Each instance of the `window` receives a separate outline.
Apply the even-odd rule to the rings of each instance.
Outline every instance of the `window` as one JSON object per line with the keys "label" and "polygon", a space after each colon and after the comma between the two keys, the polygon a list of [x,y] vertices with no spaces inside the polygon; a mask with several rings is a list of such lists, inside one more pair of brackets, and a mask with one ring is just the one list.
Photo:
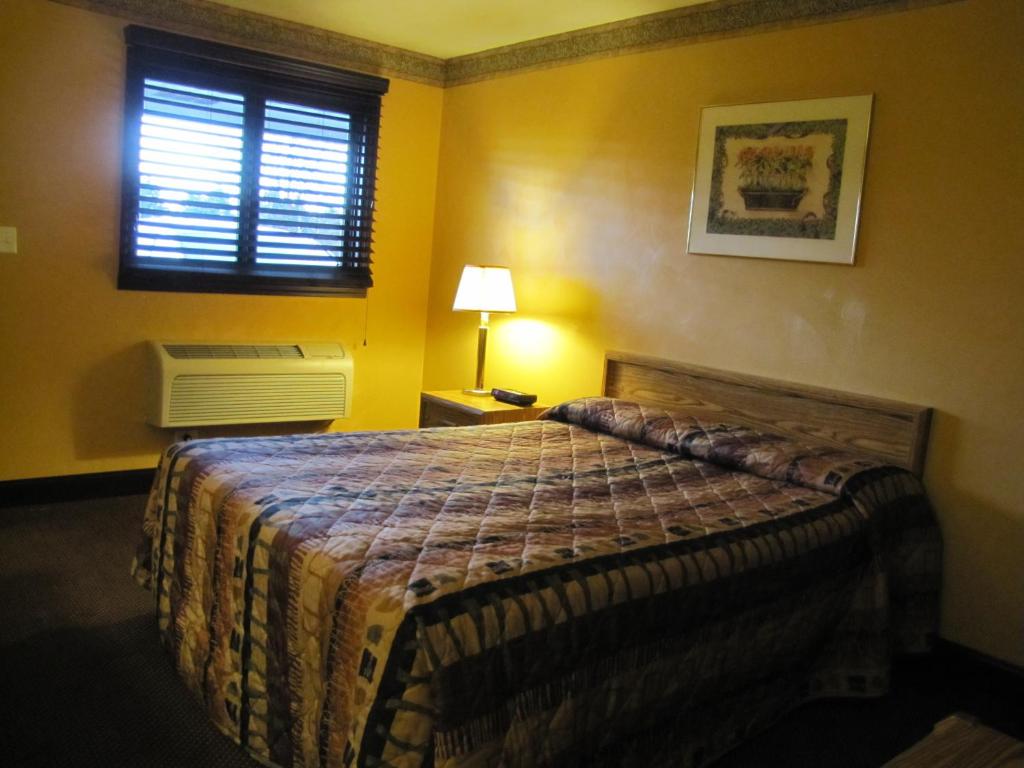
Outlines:
{"label": "window", "polygon": [[128,53],[119,287],[131,289],[326,295],[363,295],[372,284],[370,261],[376,156],[381,98],[388,88],[387,80],[130,25],[126,30]]}

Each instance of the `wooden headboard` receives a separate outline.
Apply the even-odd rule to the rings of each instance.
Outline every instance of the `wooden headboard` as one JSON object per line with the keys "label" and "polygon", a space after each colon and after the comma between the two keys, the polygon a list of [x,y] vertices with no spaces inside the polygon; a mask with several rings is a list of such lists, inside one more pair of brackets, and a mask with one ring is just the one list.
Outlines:
{"label": "wooden headboard", "polygon": [[931,414],[931,408],[889,400],[707,368],[622,352],[609,352],[606,356],[603,392],[605,396],[633,400],[678,410],[687,410],[704,419],[736,423],[772,432],[855,450],[909,469],[919,476],[923,472]]}

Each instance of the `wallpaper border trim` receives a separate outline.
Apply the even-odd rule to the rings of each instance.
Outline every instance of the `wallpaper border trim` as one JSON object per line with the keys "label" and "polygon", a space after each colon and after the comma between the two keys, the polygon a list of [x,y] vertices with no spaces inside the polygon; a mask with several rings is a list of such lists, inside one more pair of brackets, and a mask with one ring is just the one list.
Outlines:
{"label": "wallpaper border trim", "polygon": [[444,59],[235,8],[207,0],[49,0],[59,3],[182,33],[374,74],[381,74],[442,87],[487,80],[527,70],[555,67],[586,60],[673,46],[945,4],[964,0],[721,0],[618,21],[448,59]]}
{"label": "wallpaper border trim", "polygon": [[585,60],[823,23],[945,4],[962,0],[715,0],[711,2],[623,20],[445,60],[445,85],[450,86],[490,79],[523,70],[546,68]]}
{"label": "wallpaper border trim", "polygon": [[439,58],[261,14],[245,11],[206,0],[50,0],[57,3],[122,18],[131,22],[216,41],[373,74],[389,75],[437,86],[444,86],[445,61]]}

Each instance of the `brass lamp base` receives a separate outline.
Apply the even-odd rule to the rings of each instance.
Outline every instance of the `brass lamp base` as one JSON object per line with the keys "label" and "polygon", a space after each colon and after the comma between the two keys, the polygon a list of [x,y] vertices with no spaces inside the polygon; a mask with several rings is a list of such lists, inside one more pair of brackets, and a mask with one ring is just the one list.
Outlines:
{"label": "brass lamp base", "polygon": [[480,312],[480,324],[478,330],[478,338],[477,361],[475,383],[476,387],[463,389],[464,394],[475,396],[489,396],[491,393],[490,389],[484,389],[484,371],[489,319],[489,313],[485,312]]}

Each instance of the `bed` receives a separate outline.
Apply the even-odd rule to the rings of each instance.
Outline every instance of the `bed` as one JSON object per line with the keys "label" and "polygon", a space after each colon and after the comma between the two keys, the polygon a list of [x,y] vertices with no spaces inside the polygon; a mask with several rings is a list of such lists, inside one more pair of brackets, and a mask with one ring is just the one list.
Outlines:
{"label": "bed", "polygon": [[161,636],[182,678],[219,728],[261,761],[278,766],[442,766],[701,765],[804,701],[823,696],[869,696],[885,692],[891,654],[924,649],[936,627],[941,542],[918,475],[923,465],[930,411],[920,407],[625,354],[608,353],[603,396],[562,403],[536,421],[478,427],[195,441],[171,445],[162,457],[147,507],[134,575],[155,593]]}

